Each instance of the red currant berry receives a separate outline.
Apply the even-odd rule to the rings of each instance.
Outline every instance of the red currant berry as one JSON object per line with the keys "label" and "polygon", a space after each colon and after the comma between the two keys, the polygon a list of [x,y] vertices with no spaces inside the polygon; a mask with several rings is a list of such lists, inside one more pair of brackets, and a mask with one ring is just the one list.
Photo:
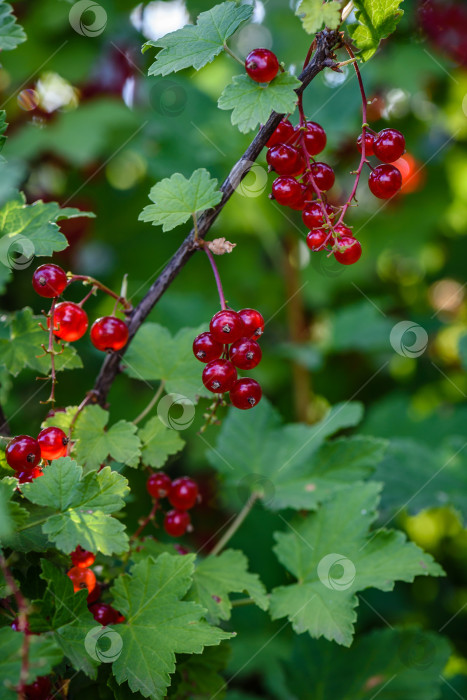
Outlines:
{"label": "red currant berry", "polygon": [[95,554],[90,551],[83,549],[79,544],[71,554],[71,559],[74,567],[83,568],[87,568],[93,565],[95,561]]}
{"label": "red currant berry", "polygon": [[391,163],[399,159],[405,153],[405,139],[402,133],[397,130],[390,128],[385,128],[376,135],[374,142],[374,153],[378,158],[380,160],[386,163]]}
{"label": "red currant berry", "polygon": [[72,567],[67,573],[73,584],[74,592],[86,588],[90,594],[96,586],[96,577],[92,570],[88,568],[77,567]]}
{"label": "red currant berry", "polygon": [[92,344],[99,350],[107,352],[112,351],[117,351],[123,348],[127,343],[129,335],[128,326],[121,320],[112,316],[106,316],[98,319],[94,322],[91,328],[90,335]]}
{"label": "red currant berry", "polygon": [[24,687],[25,696],[27,700],[48,700],[51,696],[52,685],[50,680],[47,676],[43,676],[38,678],[31,684],[29,684]]}
{"label": "red currant berry", "polygon": [[402,184],[402,177],[400,171],[394,166],[388,164],[384,164],[378,166],[371,171],[369,179],[369,188],[373,195],[382,199],[389,199],[400,191]]}
{"label": "red currant berry", "polygon": [[99,600],[102,591],[101,590],[100,584],[96,581],[96,583],[94,589],[88,593],[87,600],[87,604],[89,605]]}
{"label": "red currant berry", "polygon": [[238,313],[242,320],[244,325],[244,336],[258,340],[264,332],[265,323],[262,315],[257,310],[249,308],[246,308],[239,311]]}
{"label": "red currant berry", "polygon": [[[86,312],[79,305],[72,302],[61,302],[55,307],[54,314],[54,335],[59,338],[67,342],[73,342],[80,339],[85,333],[88,327],[88,318]],[[46,323],[50,329],[50,318]]]}
{"label": "red currant berry", "polygon": [[[365,137],[365,157],[374,155],[374,143],[375,137],[373,134],[366,132]],[[357,140],[357,147],[360,153],[362,153],[362,134],[360,134]]]}
{"label": "red currant berry", "polygon": [[344,237],[339,240],[339,251],[334,252],[334,256],[337,261],[344,265],[349,265],[353,264],[359,260],[362,254],[361,243],[354,238]]}
{"label": "red currant berry", "polygon": [[272,193],[273,197],[280,205],[293,207],[299,205],[303,198],[303,185],[293,178],[291,177],[280,177],[275,179],[272,186]]}
{"label": "red currant berry", "polygon": [[306,244],[311,251],[316,251],[322,248],[328,237],[328,231],[324,229],[314,229],[307,234]]}
{"label": "red currant berry", "polygon": [[294,128],[291,123],[287,120],[283,120],[278,126],[269,139],[266,143],[266,147],[270,148],[273,146],[280,144],[286,144],[293,140],[295,136],[295,132]]}
{"label": "red currant berry", "polygon": [[51,460],[66,456],[67,451],[67,447],[69,440],[64,431],[57,427],[47,427],[40,432],[37,439],[40,446],[42,459]]}
{"label": "red currant berry", "polygon": [[66,413],[66,409],[62,407],[58,407],[49,410],[46,416],[46,418],[50,418],[54,417],[57,413]]}
{"label": "red currant berry", "polygon": [[230,358],[233,364],[237,367],[244,370],[250,370],[256,367],[262,359],[262,352],[258,343],[254,340],[245,337],[240,339],[233,344],[230,349]]}
{"label": "red currant berry", "polygon": [[327,140],[325,130],[317,123],[311,121],[306,123],[306,129],[304,132],[304,136],[306,148],[310,156],[318,155],[325,148]]}
{"label": "red currant berry", "polygon": [[172,483],[170,477],[163,472],[155,472],[150,475],[146,483],[146,487],[149,494],[152,498],[157,499],[163,498],[167,496],[171,488]]}
{"label": "red currant berry", "polygon": [[237,378],[237,373],[235,367],[230,361],[222,359],[214,360],[207,364],[203,371],[202,380],[205,387],[210,391],[214,393],[223,393],[230,390]]}
{"label": "red currant berry", "polygon": [[221,310],[214,315],[210,323],[210,331],[214,340],[222,344],[227,343],[229,344],[233,342],[244,335],[244,327],[242,319],[235,311],[229,310]]}
{"label": "red currant berry", "polygon": [[28,636],[32,634],[30,630],[28,622],[26,622],[25,627],[21,627],[20,620],[17,616],[13,621],[10,626],[12,630],[17,631],[22,631]]}
{"label": "red currant berry", "polygon": [[316,186],[322,191],[326,191],[332,188],[334,184],[335,180],[335,175],[333,170],[330,166],[325,163],[321,162],[316,162],[311,164],[311,170]]}
{"label": "red currant berry", "polygon": [[170,510],[166,515],[164,519],[164,528],[168,535],[175,537],[179,537],[185,534],[191,523],[190,517],[187,511]]}
{"label": "red currant berry", "polygon": [[54,264],[46,264],[37,268],[33,275],[32,281],[33,287],[38,294],[43,297],[50,298],[61,295],[67,285],[68,280],[65,271],[60,267]]}
{"label": "red currant berry", "polygon": [[26,435],[21,435],[12,439],[8,444],[5,451],[5,457],[8,465],[17,471],[32,470],[39,462],[41,458],[41,451],[38,441],[31,437]]}
{"label": "red currant berry", "polygon": [[188,477],[182,477],[173,481],[171,489],[168,498],[171,505],[177,510],[182,511],[191,509],[196,503],[198,498],[199,492],[196,482]]}
{"label": "red currant berry", "polygon": [[238,408],[244,410],[252,408],[259,403],[262,396],[262,391],[258,382],[249,378],[242,378],[235,383],[230,392],[230,399],[233,405]]}
{"label": "red currant berry", "polygon": [[196,358],[202,362],[206,363],[221,357],[224,347],[221,343],[215,340],[209,332],[204,332],[195,338],[193,345],[193,351]]}
{"label": "red currant berry", "polygon": [[110,605],[105,603],[95,603],[91,605],[90,604],[89,609],[93,616],[95,620],[104,626],[112,624],[118,624],[121,620],[121,614]]}
{"label": "red currant berry", "polygon": [[279,63],[277,58],[273,52],[268,49],[258,48],[251,51],[248,55],[245,61],[245,69],[250,78],[256,82],[261,83],[269,82],[275,78],[279,70]]}
{"label": "red currant berry", "polygon": [[31,470],[26,470],[17,472],[17,476],[19,483],[31,483],[34,479],[39,477],[43,475],[42,470],[38,467],[36,467]]}
{"label": "red currant berry", "polygon": [[334,217],[334,212],[330,205],[323,205],[318,202],[311,202],[305,205],[302,215],[302,219],[304,223],[309,229],[318,228],[322,226],[327,222],[323,211],[323,206],[325,207],[328,217],[331,221]]}
{"label": "red currant berry", "polygon": [[301,184],[300,183],[301,191],[301,195],[299,200],[295,202],[289,204],[289,207],[297,211],[302,211],[305,206],[307,202],[307,198],[306,197],[307,193],[307,189],[305,185]]}
{"label": "red currant berry", "polygon": [[334,230],[338,235],[340,237],[354,238],[354,235],[352,229],[351,229],[347,226],[346,225],[341,223],[342,224],[335,225]]}
{"label": "red currant berry", "polygon": [[267,153],[266,160],[270,167],[280,175],[289,176],[294,176],[300,174],[304,169],[304,162],[301,152],[293,146],[285,144],[279,144],[270,148]]}

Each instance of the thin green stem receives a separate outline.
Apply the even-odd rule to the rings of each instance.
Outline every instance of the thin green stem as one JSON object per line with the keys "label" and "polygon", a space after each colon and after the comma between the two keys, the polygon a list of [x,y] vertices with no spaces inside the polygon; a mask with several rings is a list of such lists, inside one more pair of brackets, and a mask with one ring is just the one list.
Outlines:
{"label": "thin green stem", "polygon": [[235,54],[224,42],[223,48],[226,53],[230,55],[233,59],[239,63],[244,67],[245,63]]}
{"label": "thin green stem", "polygon": [[151,400],[142,412],[133,420],[133,424],[137,424],[142,421],[145,417],[152,409],[157,403],[164,389],[166,381],[162,380],[156,392]]}
{"label": "thin green stem", "polygon": [[248,499],[244,506],[225,533],[210,552],[210,555],[215,556],[219,554],[220,552],[230,540],[240,527],[250,512],[256,502],[260,496],[260,494],[253,492]]}

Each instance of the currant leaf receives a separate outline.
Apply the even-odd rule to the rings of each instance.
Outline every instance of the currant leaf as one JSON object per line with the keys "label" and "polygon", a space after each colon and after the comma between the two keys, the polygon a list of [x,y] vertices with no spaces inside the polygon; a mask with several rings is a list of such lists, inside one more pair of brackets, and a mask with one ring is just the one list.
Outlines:
{"label": "currant leaf", "polygon": [[403,0],[355,0],[355,15],[357,20],[357,24],[350,24],[348,28],[354,43],[360,51],[359,56],[362,60],[366,61],[373,56],[377,49],[380,42],[394,32],[403,14],[403,10],[399,9]]}
{"label": "currant leaf", "polygon": [[124,420],[120,420],[109,428],[107,428],[109,413],[97,405],[87,407],[78,417],[73,435],[76,440],[74,451],[77,460],[88,470],[97,468],[111,456],[116,461],[135,468],[138,464],[141,456],[141,444],[137,432],[137,428],[134,424]]}
{"label": "currant leaf", "polygon": [[297,8],[296,13],[302,21],[303,27],[308,34],[316,34],[324,25],[330,29],[337,29],[341,21],[341,7],[340,3],[334,0],[322,3],[321,0],[302,0]]}
{"label": "currant leaf", "polygon": [[149,68],[149,75],[166,75],[190,67],[198,70],[213,60],[223,50],[225,42],[238,28],[242,23],[250,18],[254,7],[247,5],[238,5],[234,2],[223,2],[198,16],[196,25],[187,25],[177,31],[170,33],[155,41],[151,40],[144,45],[143,50],[150,46],[163,49],[158,53],[156,60]]}
{"label": "currant leaf", "polygon": [[[19,685],[22,660],[21,652],[24,636],[23,632],[16,631],[8,627],[2,627],[0,631],[0,684],[2,700],[17,700],[18,694],[15,688]],[[37,677],[50,673],[54,667],[62,661],[63,655],[55,641],[49,638],[31,635],[29,639],[28,660],[28,682],[32,683]]]}
{"label": "currant leaf", "polygon": [[[6,136],[3,134],[6,130],[8,125],[6,121],[6,111],[4,110],[0,110],[0,151],[1,151],[6,141]],[[2,157],[0,159],[1,160],[4,158]]]}
{"label": "currant leaf", "polygon": [[265,123],[273,110],[279,113],[294,113],[297,97],[295,90],[299,87],[300,81],[289,73],[285,72],[279,74],[267,86],[257,83],[246,75],[235,76],[230,84],[225,88],[218,101],[219,108],[225,110],[233,110],[231,117],[232,124],[237,126],[242,133],[246,133],[256,128],[259,123]]}
{"label": "currant leaf", "polygon": [[262,610],[267,610],[269,604],[266,590],[258,575],[248,571],[248,560],[241,551],[233,550],[227,550],[217,556],[210,556],[200,561],[196,566],[193,577],[193,584],[186,599],[198,602],[208,610],[209,619],[215,624],[222,620],[229,620],[231,615],[232,603],[229,597],[230,593],[247,593]]}
{"label": "currant leaf", "polygon": [[379,530],[371,533],[370,528],[376,517],[381,485],[373,482],[355,484],[342,490],[316,512],[293,524],[290,532],[275,533],[276,543],[274,550],[280,562],[297,579],[297,583],[276,588],[271,593],[270,610],[272,619],[288,617],[296,634],[307,632],[314,638],[322,637],[346,646],[352,643],[358,600],[356,593],[372,587],[386,592],[392,590],[396,581],[411,582],[418,575],[443,576],[444,572],[431,556],[425,553],[414,544],[407,541],[403,533],[392,530]]}
{"label": "currant leaf", "polygon": [[42,530],[61,552],[70,553],[79,545],[88,551],[100,551],[104,554],[122,554],[128,548],[128,539],[123,526],[119,521],[111,517],[111,513],[120,510],[124,504],[123,498],[128,493],[128,481],[119,474],[106,467],[98,472],[90,472],[83,476],[83,469],[71,458],[66,457],[52,461],[46,468],[42,477],[22,486],[23,495],[31,502],[49,509]]}
{"label": "currant leaf", "polygon": [[230,656],[230,650],[228,644],[224,643],[214,647],[207,647],[202,654],[193,654],[178,663],[167,697],[170,700],[179,700],[183,698],[197,697],[202,698],[215,698],[221,700],[225,697],[226,682],[221,673],[226,667]]}
{"label": "currant leaf", "polygon": [[155,562],[150,556],[132,567],[131,572],[118,578],[113,586],[114,606],[125,616],[125,622],[117,627],[123,642],[121,655],[113,662],[112,669],[118,683],[127,681],[132,692],[140,692],[143,696],[162,700],[170,683],[170,675],[175,671],[175,654],[200,654],[206,646],[218,645],[223,639],[229,639],[232,635],[208,624],[202,619],[206,610],[198,604],[181,600],[187,592],[192,582],[195,555],[175,556],[162,553]]}
{"label": "currant leaf", "polygon": [[23,28],[17,23],[16,18],[13,14],[13,9],[10,4],[2,0],[0,3],[0,50],[6,51],[15,49],[20,43],[24,42],[27,38]]}
{"label": "currant leaf", "polygon": [[17,488],[17,480],[13,477],[5,477],[0,482],[0,544],[6,540],[7,542],[11,538],[16,528],[20,527],[28,520],[28,512],[17,503],[11,500]]}
{"label": "currant leaf", "polygon": [[213,207],[219,203],[223,194],[217,189],[217,180],[211,178],[209,172],[202,168],[197,170],[187,179],[179,173],[176,173],[169,178],[165,178],[151,188],[149,197],[154,203],[145,207],[138,217],[140,221],[149,222],[155,225],[161,225],[163,231],[168,231],[186,222],[193,215]]}
{"label": "currant leaf", "polygon": [[156,468],[161,468],[165,463],[170,455],[175,454],[183,449],[185,442],[180,436],[179,431],[168,428],[164,425],[158,416],[156,416],[147,421],[145,425],[138,431],[138,435],[141,441],[141,458],[144,465]]}

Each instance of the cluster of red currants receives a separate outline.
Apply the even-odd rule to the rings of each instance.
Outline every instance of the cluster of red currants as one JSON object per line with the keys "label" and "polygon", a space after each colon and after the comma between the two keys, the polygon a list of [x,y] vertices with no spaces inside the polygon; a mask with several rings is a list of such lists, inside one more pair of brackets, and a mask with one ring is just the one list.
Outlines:
{"label": "cluster of red currants", "polygon": [[30,482],[35,478],[42,475],[42,467],[44,463],[66,455],[69,440],[64,431],[57,427],[47,427],[42,430],[36,439],[26,435],[17,436],[10,440],[5,451],[5,457],[8,465],[13,468],[20,483]]}
{"label": "cluster of red currants", "polygon": [[[82,307],[83,302],[77,304],[73,302],[63,301],[56,305],[53,312],[53,331],[56,338],[69,342],[74,342],[83,337],[88,328],[88,317],[86,312]],[[91,343],[99,350],[105,352],[118,351],[126,345],[129,335],[127,323],[113,316],[106,316],[98,319],[92,324],[90,332]],[[36,269],[33,275],[32,283],[35,290],[40,296],[47,298],[55,298],[61,296],[70,281],[63,269],[55,264],[45,264]],[[50,329],[51,320],[49,317],[46,323]]]}
{"label": "cluster of red currants", "polygon": [[[392,197],[400,191],[402,184],[402,175],[398,168],[390,164],[398,160],[405,153],[405,138],[401,132],[392,128],[386,128],[377,133],[369,130],[367,126],[365,137],[365,156],[376,156],[383,164],[372,168],[368,182],[369,188],[373,195],[381,199],[388,199]],[[357,140],[358,150],[362,153],[362,135],[361,134]]]}
{"label": "cluster of red currants", "polygon": [[210,391],[219,394],[229,392],[231,403],[236,407],[243,410],[249,409],[257,405],[262,396],[262,391],[258,382],[250,378],[237,378],[237,369],[250,370],[258,365],[262,357],[262,351],[257,341],[264,331],[264,320],[260,313],[253,309],[244,309],[238,312],[228,309],[223,309],[214,315],[210,323],[210,331],[203,333],[196,337],[193,343],[193,351],[196,358],[206,364],[202,376],[203,385]]}
{"label": "cluster of red currants", "polygon": [[168,475],[163,472],[154,472],[149,477],[146,484],[147,491],[157,504],[160,499],[167,498],[173,509],[166,513],[164,519],[164,529],[171,537],[179,537],[191,530],[191,520],[188,511],[191,510],[200,499],[199,490],[195,481],[188,477],[181,477],[172,481]]}

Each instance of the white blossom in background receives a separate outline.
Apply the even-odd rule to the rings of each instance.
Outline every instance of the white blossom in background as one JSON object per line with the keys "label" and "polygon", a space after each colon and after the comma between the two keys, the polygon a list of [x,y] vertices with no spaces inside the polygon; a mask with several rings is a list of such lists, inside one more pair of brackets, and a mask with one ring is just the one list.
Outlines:
{"label": "white blossom in background", "polygon": [[190,16],[186,7],[184,0],[172,0],[165,2],[158,0],[149,3],[145,6],[141,3],[131,12],[130,19],[134,27],[144,35],[148,39],[155,40],[171,32],[178,30],[188,23],[190,23]]}

